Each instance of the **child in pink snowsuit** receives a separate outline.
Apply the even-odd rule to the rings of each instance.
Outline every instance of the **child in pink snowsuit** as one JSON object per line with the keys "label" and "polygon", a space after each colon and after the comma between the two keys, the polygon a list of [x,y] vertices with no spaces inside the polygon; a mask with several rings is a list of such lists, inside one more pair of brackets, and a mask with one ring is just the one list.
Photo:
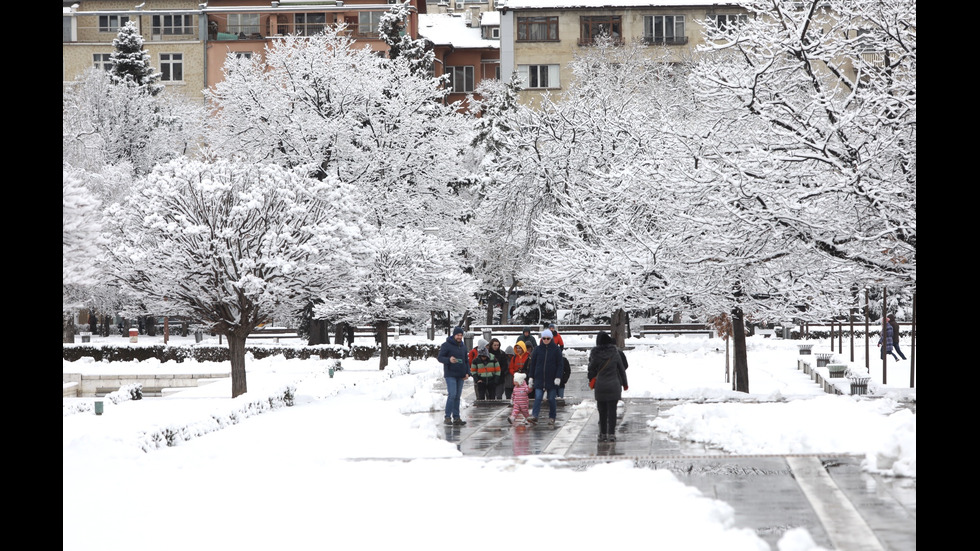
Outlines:
{"label": "child in pink snowsuit", "polygon": [[523,415],[524,419],[528,420],[530,417],[528,397],[528,386],[525,381],[526,374],[518,372],[514,374],[514,386],[512,396],[513,409],[511,414],[508,418],[508,422],[513,424],[519,414]]}

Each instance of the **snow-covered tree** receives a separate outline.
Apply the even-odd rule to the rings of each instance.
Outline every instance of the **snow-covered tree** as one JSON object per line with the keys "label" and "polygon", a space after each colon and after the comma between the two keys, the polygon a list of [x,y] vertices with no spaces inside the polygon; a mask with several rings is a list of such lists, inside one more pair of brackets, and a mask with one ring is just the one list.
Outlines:
{"label": "snow-covered tree", "polygon": [[100,202],[83,183],[81,171],[64,168],[63,173],[63,322],[64,342],[74,342],[74,314],[90,301],[91,290],[98,282],[102,266],[99,261],[101,224]]}
{"label": "snow-covered tree", "polygon": [[746,1],[751,17],[724,30],[706,22],[707,41],[692,78],[706,113],[716,115],[709,132],[702,133],[706,163],[714,163],[717,176],[727,181],[722,191],[738,202],[743,223],[799,241],[804,247],[872,274],[884,285],[914,286],[916,227],[916,3],[912,0],[885,2],[874,0],[815,0],[792,2]]}
{"label": "snow-covered tree", "polygon": [[410,1],[393,4],[381,17],[379,25],[379,38],[387,44],[389,59],[395,60],[401,58],[408,63],[412,74],[420,76],[426,76],[432,68],[435,58],[431,44],[424,39],[413,39],[407,31],[407,23],[410,16]]}
{"label": "snow-covered tree", "polygon": [[63,95],[63,162],[77,168],[82,168],[93,174],[99,173],[108,165],[118,168],[125,167],[134,175],[147,174],[156,163],[166,162],[181,155],[195,155],[201,142],[204,117],[202,108],[192,103],[181,94],[167,92],[153,96],[131,81],[114,84],[111,77],[104,71],[92,68],[67,87]]}
{"label": "snow-covered tree", "polygon": [[153,313],[190,315],[208,324],[212,330],[227,337],[232,369],[232,398],[247,392],[244,348],[246,336],[259,324],[300,309],[310,295],[324,293],[324,285],[335,280],[335,272],[358,264],[359,243],[371,236],[371,226],[364,223],[363,197],[351,186],[332,178],[318,180],[307,177],[309,166],[290,170],[274,164],[224,160],[208,163],[179,159],[158,167],[139,184],[139,188],[124,204],[113,207],[110,254],[116,278],[135,292]]}
{"label": "snow-covered tree", "polygon": [[365,47],[360,47],[335,27],[311,37],[286,37],[267,48],[265,61],[227,63],[223,80],[208,94],[215,108],[209,142],[217,153],[243,152],[255,161],[272,161],[289,167],[313,163],[315,178],[332,176],[356,186],[370,198],[371,221],[379,228],[394,226],[421,228],[435,226],[450,232],[461,217],[460,202],[450,187],[469,176],[470,169],[460,164],[471,138],[471,119],[440,103],[445,94],[438,79],[412,73],[408,63],[381,58]]}
{"label": "snow-covered tree", "polygon": [[159,83],[161,73],[157,72],[150,64],[150,57],[149,52],[143,49],[144,41],[135,21],[128,21],[120,30],[112,42],[114,49],[109,58],[111,66],[109,73],[114,83],[119,84],[132,83],[151,95],[156,95],[163,90],[164,86]]}
{"label": "snow-covered tree", "polygon": [[377,329],[381,345],[380,368],[384,369],[387,364],[387,331],[390,324],[416,323],[428,319],[432,311],[447,309],[457,311],[469,310],[474,306],[477,282],[460,268],[459,252],[453,242],[412,229],[384,229],[375,237],[365,242],[368,253],[364,276],[356,279],[356,283],[339,290],[314,309],[317,316],[332,319],[338,319],[353,324],[373,324]]}

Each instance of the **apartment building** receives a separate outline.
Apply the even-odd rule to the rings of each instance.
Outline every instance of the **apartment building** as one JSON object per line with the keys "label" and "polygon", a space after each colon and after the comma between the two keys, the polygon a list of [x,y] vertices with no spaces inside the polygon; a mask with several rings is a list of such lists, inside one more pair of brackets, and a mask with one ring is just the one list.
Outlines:
{"label": "apartment building", "polygon": [[[77,0],[63,5],[63,80],[67,85],[91,66],[108,68],[110,54],[114,51],[112,41],[126,22],[135,20],[144,39],[144,47],[150,54],[152,66],[162,73],[161,82],[169,88],[177,88],[189,98],[204,101],[203,90],[222,80],[221,68],[229,56],[243,57],[262,56],[268,44],[287,35],[310,35],[323,30],[327,25],[346,24],[346,32],[356,40],[383,55],[388,47],[377,35],[381,15],[390,9],[395,0],[212,0],[202,3],[197,0],[146,0],[136,6],[135,0]],[[418,0],[411,0],[410,15],[406,30],[414,37],[418,36]]]}
{"label": "apartment building", "polygon": [[419,16],[419,36],[432,44],[435,58],[433,74],[437,76],[445,74],[450,75],[448,102],[462,101],[463,109],[467,108],[467,98],[470,94],[479,99],[479,95],[474,93],[484,79],[500,79],[499,13],[495,11],[482,11],[479,6],[472,6],[460,13],[448,13],[424,14]]}
{"label": "apartment building", "polygon": [[501,74],[506,76],[516,72],[522,84],[520,102],[534,105],[545,92],[560,93],[572,79],[570,64],[581,49],[591,47],[598,36],[605,35],[618,42],[638,40],[651,47],[651,52],[665,48],[671,61],[680,62],[687,59],[697,45],[703,43],[701,21],[710,17],[722,23],[734,22],[746,12],[734,2],[720,2],[716,0],[684,0],[679,2],[642,0],[498,0],[497,8],[500,13]]}
{"label": "apartment building", "polygon": [[176,88],[189,97],[203,102],[203,89],[206,85],[203,50],[206,33],[202,13],[197,0],[146,0],[142,2],[110,0],[63,2],[63,83],[67,85],[91,67],[106,69],[110,68],[109,59],[114,50],[112,42],[126,22],[135,21],[144,39],[144,48],[150,55],[152,66],[161,73],[161,83],[170,88]]}

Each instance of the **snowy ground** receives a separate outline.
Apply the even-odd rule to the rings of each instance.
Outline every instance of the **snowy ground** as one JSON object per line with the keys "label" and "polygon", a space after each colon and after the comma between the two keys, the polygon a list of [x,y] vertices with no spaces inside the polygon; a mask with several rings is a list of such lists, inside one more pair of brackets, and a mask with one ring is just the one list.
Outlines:
{"label": "snowy ground", "polygon": [[[381,372],[376,361],[343,360],[343,371],[327,376],[328,360],[285,360],[280,357],[248,361],[248,394],[230,399],[230,380],[225,379],[168,397],[118,402],[104,399],[104,415],[95,416],[91,398],[65,398],[63,408],[63,548],[67,550],[129,549],[136,541],[142,549],[207,548],[227,549],[361,547],[368,549],[460,545],[477,549],[499,549],[515,537],[530,545],[554,544],[558,534],[570,549],[639,544],[664,549],[769,550],[769,546],[751,531],[732,528],[732,505],[702,495],[666,471],[634,468],[629,461],[598,465],[582,472],[551,466],[549,456],[487,459],[463,457],[454,445],[438,437],[442,431],[429,412],[442,410],[446,397],[432,388],[443,372],[438,362],[397,360]],[[725,342],[717,338],[664,336],[628,342],[630,389],[625,395],[692,399],[655,421],[657,430],[738,453],[853,453],[865,455],[864,469],[888,475],[916,477],[915,414],[899,404],[915,400],[915,388],[909,388],[909,361],[888,362],[888,385],[882,385],[881,361],[873,358],[869,376],[875,398],[827,395],[796,367],[799,341],[749,338],[749,395],[733,392],[725,377]],[[227,364],[137,362],[122,364],[83,360],[64,363],[64,372],[228,372]],[[544,525],[507,522],[507,518],[526,519],[545,504],[526,500],[526,487],[552,488],[569,500],[553,531]],[[793,529],[780,538],[779,551],[819,550],[804,529]],[[627,491],[659,496],[642,507],[595,507]],[[853,365],[845,339],[845,351],[836,358],[864,372],[864,348],[857,349]],[[285,408],[273,398],[292,388],[296,404]],[[571,516],[611,529],[576,528]],[[566,345],[591,345],[591,339],[568,336]],[[815,352],[830,352],[829,341],[811,341]],[[129,339],[93,337],[93,343],[126,343]],[[141,336],[138,346],[161,343],[163,339]],[[194,342],[176,336],[169,344]],[[176,445],[160,444],[164,434]]]}

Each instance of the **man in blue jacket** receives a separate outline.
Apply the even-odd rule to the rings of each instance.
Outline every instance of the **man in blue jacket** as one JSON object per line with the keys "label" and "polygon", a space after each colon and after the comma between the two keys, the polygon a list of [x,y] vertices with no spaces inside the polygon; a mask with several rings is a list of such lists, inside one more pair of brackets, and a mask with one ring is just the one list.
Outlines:
{"label": "man in blue jacket", "polygon": [[444,425],[462,426],[467,423],[460,418],[460,403],[464,382],[469,376],[470,367],[463,341],[464,330],[458,326],[453,329],[452,333],[441,346],[437,360],[444,365],[444,373],[448,394],[445,410]]}
{"label": "man in blue jacket", "polygon": [[543,395],[547,392],[549,407],[549,425],[554,426],[556,419],[557,402],[556,398],[557,390],[560,385],[563,372],[562,349],[554,342],[552,332],[546,328],[541,334],[541,343],[534,348],[528,361],[529,384],[533,387],[535,395],[530,422],[536,424],[540,412]]}

